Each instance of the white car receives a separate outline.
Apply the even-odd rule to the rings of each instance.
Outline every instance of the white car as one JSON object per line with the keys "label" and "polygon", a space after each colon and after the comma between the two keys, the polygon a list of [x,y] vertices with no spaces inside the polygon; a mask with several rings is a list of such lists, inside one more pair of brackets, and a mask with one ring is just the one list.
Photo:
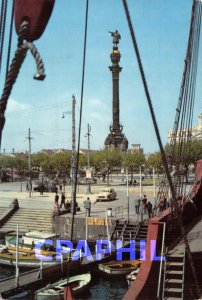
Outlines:
{"label": "white car", "polygon": [[115,200],[116,198],[116,191],[115,193],[114,189],[108,188],[106,188],[102,190],[101,191],[98,195],[96,199],[96,201],[104,201]]}

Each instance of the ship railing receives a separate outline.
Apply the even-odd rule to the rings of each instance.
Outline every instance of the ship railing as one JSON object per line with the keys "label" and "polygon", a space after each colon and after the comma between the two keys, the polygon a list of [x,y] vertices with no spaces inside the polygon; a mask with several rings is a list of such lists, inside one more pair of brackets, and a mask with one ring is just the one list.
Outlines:
{"label": "ship railing", "polygon": [[[166,257],[164,260],[163,258],[167,256],[164,256],[166,251],[165,250],[165,239],[166,227],[166,223],[164,222],[158,222],[158,224],[162,224],[163,226],[163,231],[161,247],[160,261],[159,270],[158,286],[157,291],[157,299],[160,299],[160,294],[162,285],[162,283],[164,288],[165,273]],[[162,271],[164,269],[163,283],[162,280]],[[164,268],[163,269],[163,264],[164,264]]]}

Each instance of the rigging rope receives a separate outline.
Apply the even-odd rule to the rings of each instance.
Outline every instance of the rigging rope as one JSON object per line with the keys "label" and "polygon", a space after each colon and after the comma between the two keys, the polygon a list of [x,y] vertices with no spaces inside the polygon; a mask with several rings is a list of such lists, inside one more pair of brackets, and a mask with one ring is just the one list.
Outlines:
{"label": "rigging rope", "polygon": [[43,63],[39,54],[36,48],[33,43],[27,42],[24,43],[24,38],[29,28],[29,24],[26,20],[20,26],[18,42],[18,48],[12,61],[10,68],[7,75],[6,80],[3,91],[0,101],[0,149],[1,147],[1,143],[2,133],[5,122],[5,113],[8,101],[8,99],[11,93],[12,89],[13,86],[16,80],[20,70],[22,64],[26,56],[28,50],[30,50],[36,62],[37,66],[37,72],[34,78],[38,80],[43,80],[45,77]]}
{"label": "rigging rope", "polygon": [[71,234],[71,242],[73,239],[73,235],[74,221],[76,206],[76,195],[77,183],[77,179],[79,160],[80,143],[81,131],[82,114],[83,100],[84,83],[85,79],[85,73],[86,53],[87,38],[88,20],[88,10],[89,2],[90,1],[86,0],[86,8],[85,21],[84,40],[83,56],[82,75],[81,89],[80,104],[80,110],[79,125],[78,140],[77,153],[76,162],[76,166],[74,182],[73,202],[72,205],[73,205],[72,210],[72,215]]}
{"label": "rigging rope", "polygon": [[185,248],[190,262],[191,268],[195,283],[197,296],[199,297],[201,296],[200,291],[198,280],[196,273],[195,268],[192,257],[192,253],[191,253],[188,241],[185,233],[185,229],[183,224],[181,215],[178,208],[176,196],[174,187],[173,185],[171,176],[169,170],[167,161],[162,143],[159,132],[154,112],[149,92],[142,64],[134,31],[130,16],[129,10],[128,7],[127,2],[126,0],[122,0],[125,11],[128,24],[133,44],[137,59],[139,68],[141,75],[144,87],[147,100],[150,110],[155,131],[159,145],[162,157],[163,164],[165,169],[165,171],[170,188],[173,200],[174,200],[175,209],[178,215],[179,225],[180,223],[181,234],[184,240]]}
{"label": "rigging rope", "polygon": [[128,24],[130,31],[133,44],[138,62],[138,64],[142,79],[145,92],[150,111],[151,114],[154,127],[157,138],[161,153],[162,157],[162,159],[165,170],[169,183],[173,199],[175,199],[175,191],[173,186],[172,181],[168,167],[168,165],[165,153],[161,139],[154,111],[152,103],[147,84],[141,60],[135,35],[128,8],[127,2],[126,0],[122,0],[123,2],[124,7]]}
{"label": "rigging rope", "polygon": [[3,0],[2,3],[1,15],[0,32],[0,39],[1,37],[0,42],[0,75],[1,73],[2,60],[3,54],[4,41],[5,31],[6,20],[7,8],[7,0]]}
{"label": "rigging rope", "polygon": [[[6,71],[6,76],[7,78],[8,70],[9,70],[10,58],[11,47],[12,39],[13,26],[14,14],[15,0],[13,0],[12,11],[10,23],[10,29],[9,34],[8,49],[7,56]],[[6,81],[6,78],[5,79]]]}
{"label": "rigging rope", "polygon": [[199,42],[200,37],[201,23],[202,7],[200,1],[195,1],[193,4],[191,24],[186,57],[185,62],[185,70],[183,74],[182,85],[181,84],[180,96],[178,102],[178,106],[176,110],[176,114],[175,121],[173,129],[172,136],[170,143],[170,148],[171,164],[176,166],[177,173],[174,179],[176,186],[176,194],[186,194],[186,182],[185,178],[188,166],[188,154],[191,148],[192,128],[193,112],[195,97],[195,92],[197,69],[198,62]]}

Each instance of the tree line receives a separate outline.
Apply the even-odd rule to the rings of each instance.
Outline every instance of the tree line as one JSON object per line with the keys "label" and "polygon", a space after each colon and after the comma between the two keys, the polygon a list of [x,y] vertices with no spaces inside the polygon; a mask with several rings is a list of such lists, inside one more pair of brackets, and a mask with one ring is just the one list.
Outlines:
{"label": "tree line", "polygon": [[[132,174],[137,171],[139,171],[140,166],[141,166],[151,173],[154,167],[156,173],[163,173],[163,166],[160,152],[155,152],[146,156],[143,154],[135,151],[131,152],[131,151],[124,153],[114,149],[105,149],[90,153],[90,165],[96,172],[99,171],[108,173],[114,170],[123,168],[124,170],[128,169],[128,172]],[[50,155],[40,152],[32,154],[31,158],[32,172],[38,174],[41,170],[47,174],[45,175],[53,176],[57,173],[60,177],[66,176],[71,172],[71,152],[63,152]],[[0,155],[0,164],[1,170],[9,169],[14,169],[19,176],[26,176],[28,173],[28,157],[24,156],[14,156]],[[188,151],[186,151],[186,155],[181,162],[187,171],[189,166],[196,163],[197,160],[202,159],[202,141],[198,140],[194,140],[189,147]],[[87,168],[87,155],[83,154],[79,154],[79,168],[82,169]],[[180,158],[176,155],[172,161],[173,165],[178,164]],[[169,145],[165,145],[166,154],[169,155]]]}

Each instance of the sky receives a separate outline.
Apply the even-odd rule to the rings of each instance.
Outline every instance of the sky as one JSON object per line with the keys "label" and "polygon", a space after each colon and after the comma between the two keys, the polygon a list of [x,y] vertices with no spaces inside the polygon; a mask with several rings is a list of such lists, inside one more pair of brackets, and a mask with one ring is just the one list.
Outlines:
{"label": "sky", "polygon": [[[78,138],[78,127],[81,92],[82,64],[84,36],[85,10],[85,0],[56,0],[52,15],[42,37],[35,42],[44,62],[46,73],[46,78],[42,83],[32,79],[36,69],[33,57],[28,53],[17,80],[10,96],[6,113],[6,120],[2,140],[2,147],[6,152],[28,150],[28,128],[31,128],[32,144],[32,152],[36,152],[42,149],[56,149],[60,148],[71,149],[71,114],[65,114],[65,118],[61,118],[63,112],[71,112],[72,95],[74,94],[76,99],[76,130]],[[118,30],[122,36],[119,45],[121,56],[120,66],[123,68],[120,74],[120,121],[124,127],[123,131],[129,141],[129,147],[133,144],[140,144],[145,153],[154,152],[159,150],[136,59],[123,7],[122,0],[89,0],[89,10],[87,42],[85,80],[84,87],[81,142],[81,148],[87,148],[87,124],[91,124],[91,149],[102,149],[106,138],[109,132],[109,126],[112,122],[112,75],[108,68],[111,64],[110,55],[112,48],[112,38],[108,31]],[[164,145],[167,141],[168,130],[173,127],[175,112],[179,95],[191,17],[192,0],[165,1],[159,0],[127,0],[150,93],[161,135]],[[194,126],[198,123],[198,116],[202,110],[201,101],[202,85],[200,85],[202,70],[201,71],[202,54],[200,50],[194,117]],[[2,92],[4,83],[4,71],[6,63],[7,47],[6,41],[3,56],[3,66],[0,81]],[[17,37],[14,30],[11,56],[12,58],[17,46]],[[12,1],[9,0],[8,21]],[[9,26],[7,26],[6,35],[7,39]]]}

